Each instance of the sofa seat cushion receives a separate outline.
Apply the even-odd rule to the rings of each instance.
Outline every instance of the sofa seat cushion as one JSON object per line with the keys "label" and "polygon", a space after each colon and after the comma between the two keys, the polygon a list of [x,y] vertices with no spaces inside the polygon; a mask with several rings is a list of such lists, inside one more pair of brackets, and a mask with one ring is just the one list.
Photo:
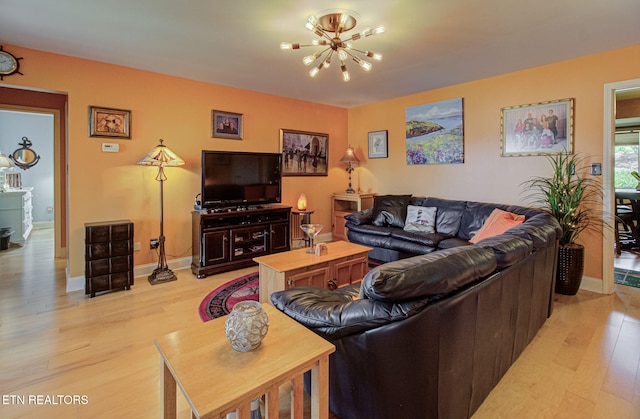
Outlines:
{"label": "sofa seat cushion", "polygon": [[270,299],[274,306],[308,328],[328,339],[337,339],[344,336],[407,318],[417,313],[431,301],[427,298],[398,303],[387,303],[357,298],[358,288],[351,288],[347,290],[340,289],[332,291],[317,287],[305,287],[293,288],[271,294]]}
{"label": "sofa seat cushion", "polygon": [[407,231],[405,230],[393,229],[390,233],[392,237],[410,242],[428,246],[433,247],[437,247],[439,242],[452,236],[440,233],[427,233]]}
{"label": "sofa seat cushion", "polygon": [[484,248],[491,249],[494,253],[498,267],[501,269],[511,266],[528,257],[533,252],[533,242],[530,240],[523,237],[519,237],[506,234],[502,234],[484,239],[478,242],[476,245]]}
{"label": "sofa seat cushion", "polygon": [[393,302],[430,297],[439,297],[453,292],[481,278],[485,277],[496,270],[497,266],[496,260],[492,250],[475,246],[466,246],[448,249],[384,264],[369,271],[363,280],[361,294],[367,298],[380,301]]}
{"label": "sofa seat cushion", "polygon": [[452,237],[441,240],[438,244],[438,249],[446,249],[458,247],[463,246],[467,246],[472,245],[467,240],[457,237]]}
{"label": "sofa seat cushion", "polygon": [[355,243],[376,248],[391,249],[391,238],[390,234],[385,236],[381,235],[377,235],[365,233],[360,232],[349,229],[347,232],[347,236],[349,241]]}
{"label": "sofa seat cushion", "polygon": [[379,227],[368,224],[354,225],[349,222],[344,225],[350,231],[373,235],[382,236],[391,236],[393,231],[399,230],[397,228],[391,227]]}

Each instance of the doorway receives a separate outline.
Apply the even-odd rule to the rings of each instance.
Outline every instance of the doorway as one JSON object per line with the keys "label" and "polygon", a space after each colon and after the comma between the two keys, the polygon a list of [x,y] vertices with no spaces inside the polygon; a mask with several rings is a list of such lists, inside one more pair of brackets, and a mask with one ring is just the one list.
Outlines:
{"label": "doorway", "polygon": [[0,110],[7,110],[11,111],[52,115],[53,119],[53,206],[54,240],[54,257],[59,258],[66,258],[66,244],[68,235],[67,228],[67,213],[66,144],[66,117],[67,95],[63,93],[37,91],[18,88],[0,87]]}
{"label": "doorway", "polygon": [[[616,120],[616,98],[620,93],[638,89],[638,96],[640,99],[640,79],[634,79],[625,81],[605,84],[604,89],[604,111],[603,158],[606,169],[603,174],[604,195],[603,206],[605,217],[605,222],[612,226],[614,222],[615,206],[615,197],[614,174],[615,163],[614,159]],[[602,293],[607,294],[613,293],[614,287],[614,234],[612,229],[605,229],[603,233],[603,268]]]}

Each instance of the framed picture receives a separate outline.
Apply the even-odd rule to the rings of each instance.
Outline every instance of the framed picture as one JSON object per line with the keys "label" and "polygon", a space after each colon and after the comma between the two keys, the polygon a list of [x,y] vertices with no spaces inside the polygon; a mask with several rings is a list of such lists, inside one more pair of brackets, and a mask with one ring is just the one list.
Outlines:
{"label": "framed picture", "polygon": [[383,130],[381,131],[368,132],[368,158],[388,158],[388,130]]}
{"label": "framed picture", "polygon": [[89,106],[89,137],[103,137],[129,139],[131,138],[130,130],[131,128],[131,111],[118,109]]}
{"label": "framed picture", "polygon": [[227,112],[216,110],[212,110],[212,130],[211,137],[218,138],[235,139],[242,140],[243,126],[243,114]]}
{"label": "framed picture", "polygon": [[283,156],[283,168],[282,172],[283,176],[327,176],[328,172],[328,144],[329,138],[328,134],[280,129],[280,151]]}
{"label": "framed picture", "polygon": [[574,98],[565,99],[511,107],[501,108],[501,156],[524,156],[557,154],[565,152],[573,153],[573,132]]}
{"label": "framed picture", "polygon": [[412,107],[406,109],[406,159],[407,165],[442,164],[464,164],[464,137],[463,114],[463,97],[449,100]]}

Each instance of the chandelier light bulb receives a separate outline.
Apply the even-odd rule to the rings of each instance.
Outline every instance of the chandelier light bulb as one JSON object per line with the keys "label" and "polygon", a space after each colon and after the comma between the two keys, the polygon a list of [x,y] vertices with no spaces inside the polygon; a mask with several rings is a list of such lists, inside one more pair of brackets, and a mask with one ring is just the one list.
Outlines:
{"label": "chandelier light bulb", "polygon": [[385,32],[385,28],[382,24],[374,29],[373,34],[380,34]]}
{"label": "chandelier light bulb", "polygon": [[344,61],[348,59],[348,54],[345,50],[341,48],[338,52],[338,58],[342,61]]}
{"label": "chandelier light bulb", "polygon": [[312,78],[315,77],[320,70],[320,68],[318,67],[314,67],[309,73]]}
{"label": "chandelier light bulb", "polygon": [[343,81],[348,82],[350,79],[350,77],[346,67],[346,65],[341,65],[342,77],[343,75]]}
{"label": "chandelier light bulb", "polygon": [[306,65],[307,66],[311,64],[318,58],[320,54],[318,53],[312,55],[304,57],[303,60],[304,65]]}
{"label": "chandelier light bulb", "polygon": [[367,57],[374,59],[379,61],[382,60],[382,54],[378,53],[374,53],[369,51],[367,51],[365,52]]}
{"label": "chandelier light bulb", "polygon": [[362,60],[360,60],[359,65],[366,71],[370,71],[372,68],[372,64],[366,61]]}

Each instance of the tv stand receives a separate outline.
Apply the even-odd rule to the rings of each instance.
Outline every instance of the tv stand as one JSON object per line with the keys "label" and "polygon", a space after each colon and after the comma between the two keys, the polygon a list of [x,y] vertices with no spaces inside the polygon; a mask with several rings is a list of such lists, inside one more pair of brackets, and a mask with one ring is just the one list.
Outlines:
{"label": "tv stand", "polygon": [[253,258],[274,253],[290,250],[290,217],[291,207],[280,205],[258,206],[233,207],[194,211],[192,213],[192,271],[199,279],[210,275],[255,265]]}

